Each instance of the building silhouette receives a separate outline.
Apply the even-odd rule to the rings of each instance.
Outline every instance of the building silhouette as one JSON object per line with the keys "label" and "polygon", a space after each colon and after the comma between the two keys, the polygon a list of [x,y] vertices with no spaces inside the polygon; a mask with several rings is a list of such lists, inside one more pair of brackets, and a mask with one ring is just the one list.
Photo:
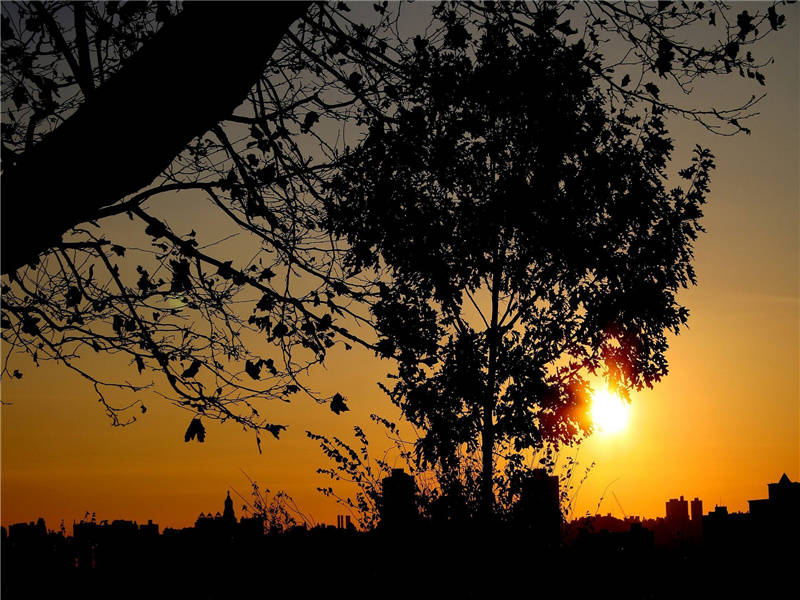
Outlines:
{"label": "building silhouette", "polygon": [[692,522],[694,522],[702,519],[703,511],[702,502],[703,501],[696,497],[691,501],[691,518]]}
{"label": "building silhouette", "polygon": [[558,543],[560,534],[562,517],[560,509],[559,490],[559,480],[557,476],[548,475],[546,469],[534,469],[531,473],[522,483],[519,503],[517,509],[517,519],[519,526],[529,531],[534,540],[546,546],[550,546]]}
{"label": "building silhouette", "polygon": [[666,515],[665,520],[669,535],[672,541],[679,542],[687,540],[690,536],[689,502],[681,495],[679,499],[671,499],[666,502]]}
{"label": "building silhouette", "polygon": [[350,530],[354,529],[354,525],[352,523],[350,515],[337,515],[337,529],[343,529]]}
{"label": "building silhouette", "polygon": [[416,523],[419,516],[416,501],[416,487],[413,477],[401,469],[392,469],[391,475],[382,480],[381,520],[381,527],[388,530],[400,530]]}
{"label": "building silhouette", "polygon": [[777,518],[792,521],[800,512],[800,482],[793,482],[789,480],[788,476],[784,473],[777,483],[768,483],[768,499],[749,500],[750,512],[754,518]]}
{"label": "building silhouette", "polygon": [[224,502],[224,510],[222,515],[222,519],[228,524],[235,525],[237,521],[234,510],[233,506],[233,502],[230,496],[230,492],[228,490],[227,496]]}
{"label": "building silhouette", "polygon": [[[751,513],[730,513],[725,506],[717,506],[704,517],[701,499],[673,498],[666,502],[666,516],[646,520],[631,516],[588,515],[562,525],[559,503],[559,480],[542,469],[533,470],[521,484],[515,512],[489,529],[479,520],[451,521],[442,526],[431,518],[425,523],[418,510],[415,479],[398,468],[383,480],[379,530],[357,532],[349,515],[338,515],[336,525],[299,526],[265,531],[264,515],[237,518],[229,492],[219,513],[199,515],[194,527],[160,530],[151,520],[142,525],[130,520],[99,521],[93,519],[74,524],[72,536],[47,530],[44,520],[14,524],[2,531],[3,581],[12,580],[19,591],[40,583],[39,574],[60,572],[66,576],[51,581],[95,582],[102,593],[133,565],[143,577],[174,577],[174,573],[214,573],[218,593],[208,594],[204,577],[191,581],[201,597],[231,597],[229,574],[247,564],[253,573],[269,563],[289,589],[305,576],[308,560],[323,567],[315,581],[329,581],[352,567],[352,556],[365,557],[364,573],[376,573],[410,555],[419,564],[441,565],[441,561],[452,559],[447,572],[459,572],[463,550],[483,536],[497,542],[494,548],[521,547],[519,569],[533,557],[547,556],[560,561],[568,578],[586,567],[619,568],[615,560],[624,554],[631,576],[641,573],[646,584],[696,572],[719,574],[725,571],[756,573],[768,566],[776,573],[790,573],[796,566],[800,509],[800,486],[785,476],[768,486],[769,498],[750,501]],[[703,597],[770,597],[760,593],[741,594],[735,578],[727,578],[737,594],[724,595],[716,587]],[[17,597],[51,597],[31,589],[31,593]],[[187,597],[183,589],[175,591],[174,597]],[[382,575],[375,583],[389,579]],[[175,578],[176,587],[184,580]]]}
{"label": "building silhouette", "polygon": [[[239,528],[233,505],[229,490],[224,501],[222,513],[216,512],[213,516],[210,512],[207,514],[201,513],[198,517],[195,523],[195,529],[203,535],[217,539],[231,539]],[[248,528],[252,528],[252,524],[248,522]]]}
{"label": "building silhouette", "polygon": [[666,502],[666,520],[676,523],[686,523],[689,519],[689,513],[688,502],[681,495],[679,499],[671,499]]}
{"label": "building silhouette", "polygon": [[695,540],[701,540],[703,533],[703,506],[702,502],[699,498],[695,497],[690,504],[691,519],[690,524],[690,531],[691,537]]}
{"label": "building silhouette", "polygon": [[800,536],[800,482],[791,482],[785,472],[777,483],[768,483],[768,498],[749,501],[750,514],[754,530],[759,532],[761,538],[765,538],[773,542],[787,543],[793,541],[796,545],[798,536]]}

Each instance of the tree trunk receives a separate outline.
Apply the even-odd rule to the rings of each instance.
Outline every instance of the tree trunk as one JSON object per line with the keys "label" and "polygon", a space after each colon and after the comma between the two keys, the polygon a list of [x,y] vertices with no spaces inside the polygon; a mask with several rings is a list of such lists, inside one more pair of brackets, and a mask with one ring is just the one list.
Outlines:
{"label": "tree trunk", "polygon": [[501,275],[498,268],[499,253],[495,252],[494,262],[495,270],[492,280],[491,317],[490,328],[488,332],[489,339],[488,358],[487,393],[483,407],[482,446],[482,484],[481,491],[482,509],[485,519],[491,519],[495,500],[493,485],[494,465],[493,456],[495,444],[494,414],[496,386],[496,365],[499,342],[498,329],[499,296]]}
{"label": "tree trunk", "polygon": [[63,234],[80,223],[93,220],[98,209],[114,203],[150,184],[194,138],[203,134],[233,111],[245,98],[290,25],[304,14],[310,2],[252,3],[187,3],[185,9],[169,22],[112,77],[91,95],[78,110],[2,175],[2,274],[8,273],[37,260],[38,255],[59,243]]}

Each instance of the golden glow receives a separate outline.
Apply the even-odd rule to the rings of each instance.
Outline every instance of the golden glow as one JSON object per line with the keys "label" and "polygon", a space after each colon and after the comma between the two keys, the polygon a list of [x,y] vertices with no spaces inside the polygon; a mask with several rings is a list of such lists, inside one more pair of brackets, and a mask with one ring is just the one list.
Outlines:
{"label": "golden glow", "polygon": [[611,392],[607,389],[602,389],[593,393],[592,398],[591,415],[593,422],[599,431],[606,434],[611,434],[618,433],[625,429],[629,421],[630,407],[629,403],[619,396]]}
{"label": "golden glow", "polygon": [[[785,470],[792,481],[800,479],[800,339],[798,223],[798,96],[800,4],[787,6],[787,28],[765,38],[758,54],[777,57],[768,74],[769,92],[751,123],[753,136],[721,138],[683,119],[670,119],[670,132],[676,144],[674,169],[683,167],[694,144],[711,147],[717,158],[703,224],[709,230],[697,241],[695,265],[699,286],[679,292],[678,302],[690,308],[689,328],[669,337],[669,374],[651,390],[642,390],[633,397],[635,411],[623,435],[596,435],[582,442],[573,484],[589,465],[593,465],[575,500],[573,515],[594,514],[601,499],[614,511],[609,482],[627,513],[650,517],[663,516],[665,500],[680,494],[703,499],[706,507],[725,503],[730,512],[749,511],[748,499],[765,498],[767,483],[777,481]],[[0,381],[1,524],[6,525],[44,517],[52,530],[64,519],[68,530],[89,511],[101,519],[152,519],[163,527],[190,527],[200,512],[219,512],[228,489],[249,497],[249,483],[242,471],[270,490],[289,492],[303,512],[324,523],[335,523],[343,508],[316,490],[331,483],[315,471],[330,464],[304,431],[338,436],[352,443],[353,426],[362,426],[370,439],[372,456],[380,456],[389,443],[379,425],[372,428],[371,412],[398,421],[397,409],[376,386],[395,365],[358,346],[347,352],[339,345],[329,352],[325,369],[314,369],[306,384],[323,396],[339,392],[350,398],[350,411],[337,415],[325,407],[298,397],[291,403],[258,403],[267,421],[290,425],[278,440],[266,435],[260,455],[254,438],[231,423],[209,423],[205,444],[183,442],[191,415],[161,399],[153,388],[118,401],[122,404],[141,398],[149,410],[128,427],[111,427],[92,387],[63,366],[43,362],[38,369],[25,359],[13,366],[24,372],[24,378],[4,377]],[[199,193],[185,191],[153,206],[182,232],[196,229],[202,239],[220,240],[236,232]],[[82,366],[108,380],[121,381],[137,375],[136,366],[89,351]],[[706,85],[702,97],[685,99],[685,104],[710,104],[729,93],[740,99],[738,79]],[[131,222],[123,214],[112,231],[103,220],[106,239],[131,239]],[[245,235],[226,243],[243,245],[228,254],[237,261],[254,253]],[[427,25],[427,18],[409,17],[408,31]],[[157,373],[143,378],[164,385]],[[350,495],[349,488],[334,486],[338,493]]]}

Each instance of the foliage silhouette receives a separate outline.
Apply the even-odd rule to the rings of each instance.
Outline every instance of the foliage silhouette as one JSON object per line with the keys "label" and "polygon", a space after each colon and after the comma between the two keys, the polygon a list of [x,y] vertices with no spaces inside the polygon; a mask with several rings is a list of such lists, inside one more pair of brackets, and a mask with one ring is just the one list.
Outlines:
{"label": "foliage silhouette", "polygon": [[[391,446],[377,456],[372,454],[368,436],[360,426],[353,427],[353,441],[349,442],[341,437],[321,435],[307,431],[306,436],[317,443],[330,464],[316,470],[331,483],[316,489],[325,496],[331,498],[353,514],[359,530],[370,531],[380,527],[383,479],[390,476],[394,468],[403,468],[414,480],[416,488],[416,503],[421,519],[438,527],[447,526],[468,529],[481,516],[480,479],[481,464],[479,458],[459,449],[458,471],[445,469],[439,464],[430,467],[420,463],[414,450],[420,436],[416,429],[410,439],[405,439],[397,423],[373,413],[369,419],[379,426]],[[520,498],[521,484],[530,474],[532,466],[539,465],[560,477],[559,502],[564,520],[571,515],[578,492],[595,463],[583,467],[581,476],[575,479],[579,465],[576,454],[560,453],[553,444],[546,444],[531,457],[527,465],[510,464],[496,480],[498,496],[494,511],[497,521],[512,525]]]}
{"label": "foliage silhouette", "polygon": [[[25,36],[38,35],[63,54],[71,76],[85,99],[63,124],[13,158],[3,171],[3,222],[16,225],[3,227],[2,272],[7,273],[35,261],[40,253],[58,243],[63,232],[95,218],[99,210],[149,185],[195,137],[208,131],[242,102],[278,44],[284,30],[306,11],[307,3],[234,3],[227,6],[190,2],[175,16],[165,3],[125,3],[120,9],[77,5],[72,12],[75,29],[75,53],[67,45],[56,17],[57,8],[33,1],[25,21]],[[19,73],[41,90],[29,124],[33,126],[56,111],[59,81],[30,73],[32,65],[19,60]],[[11,93],[17,109],[29,103],[31,90],[20,80]],[[40,219],[40,205],[26,198],[62,198],[49,204],[46,219]],[[103,43],[118,47],[119,54],[103,61]],[[18,224],[37,222],[37,236],[29,236]],[[7,44],[5,52],[18,58],[19,45]],[[165,24],[151,36],[151,19]],[[96,51],[97,78],[92,71],[92,50]],[[11,41],[17,37],[6,18]],[[123,112],[125,118],[119,118],[121,107],[137,107]],[[187,47],[196,48],[190,55],[182,51]],[[37,176],[45,167],[49,177]]]}
{"label": "foliage silhouette", "polygon": [[[24,354],[35,363],[54,360],[87,379],[115,425],[132,421],[131,410],[146,409],[140,397],[148,388],[196,416],[227,421],[276,436],[283,429],[265,416],[262,399],[288,401],[298,392],[329,403],[304,383],[304,376],[337,343],[374,348],[368,309],[381,298],[375,281],[343,269],[339,245],[331,241],[321,219],[322,192],[347,150],[345,131],[362,131],[365,120],[394,122],[397,94],[410,87],[405,63],[415,55],[468,43],[488,18],[507,25],[510,37],[550,36],[565,48],[585,48],[580,59],[611,109],[631,115],[659,110],[691,119],[723,135],[744,131],[758,96],[730,108],[697,105],[689,90],[704,76],[749,77],[757,89],[765,83],[762,65],[750,52],[764,36],[785,25],[780,3],[746,11],[717,4],[642,4],[458,3],[439,7],[441,19],[424,32],[402,33],[403,4],[294,3],[290,4],[47,3],[19,2],[2,7],[3,297],[2,336],[11,352],[4,357],[3,375],[13,380],[23,374],[14,364]],[[198,217],[176,218],[168,209],[173,194],[205,204],[215,221],[248,241],[247,257],[231,251]],[[96,353],[122,360],[138,379],[111,378],[82,357]],[[200,88],[219,102],[179,102]],[[198,54],[174,58],[187,47],[199,47]],[[166,107],[174,99],[179,103],[179,120]],[[619,57],[609,50],[616,43],[626,52]]]}
{"label": "foliage silhouette", "polygon": [[571,444],[591,429],[586,414],[590,375],[600,374],[623,392],[652,385],[667,374],[666,332],[678,333],[689,312],[676,301],[675,292],[695,282],[691,247],[698,234],[713,161],[709,151],[698,147],[689,167],[680,172],[686,187],[667,190],[665,172],[672,148],[659,106],[643,116],[607,111],[605,95],[594,85],[583,44],[567,44],[547,30],[512,39],[505,21],[488,15],[474,44],[452,34],[456,42],[437,48],[421,43],[404,64],[407,86],[398,93],[393,120],[369,119],[369,136],[341,162],[327,204],[330,229],[348,241],[347,266],[355,271],[370,269],[381,273],[380,298],[372,307],[380,354],[398,359],[397,382],[386,391],[411,423],[425,431],[417,446],[422,462],[458,470],[460,449],[481,454],[481,494],[487,514],[494,504],[495,455],[499,452],[511,469],[524,463],[523,453],[542,448],[544,443]]}

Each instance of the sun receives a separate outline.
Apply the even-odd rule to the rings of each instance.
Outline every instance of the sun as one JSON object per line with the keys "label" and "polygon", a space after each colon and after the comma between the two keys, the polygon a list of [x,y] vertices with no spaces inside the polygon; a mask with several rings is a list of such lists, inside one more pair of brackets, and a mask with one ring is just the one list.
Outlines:
{"label": "sun", "polygon": [[593,422],[600,432],[608,434],[619,433],[626,427],[629,419],[630,405],[622,398],[606,389],[602,389],[593,393],[592,398],[592,403],[590,411]]}

